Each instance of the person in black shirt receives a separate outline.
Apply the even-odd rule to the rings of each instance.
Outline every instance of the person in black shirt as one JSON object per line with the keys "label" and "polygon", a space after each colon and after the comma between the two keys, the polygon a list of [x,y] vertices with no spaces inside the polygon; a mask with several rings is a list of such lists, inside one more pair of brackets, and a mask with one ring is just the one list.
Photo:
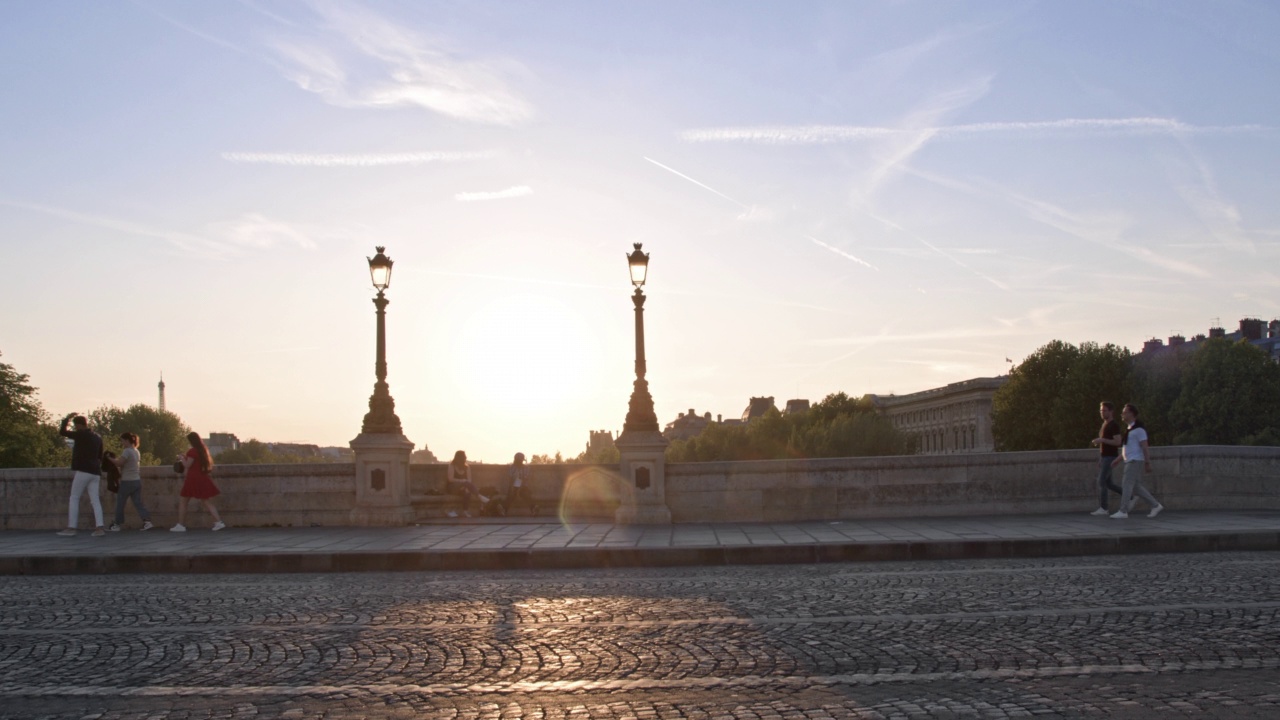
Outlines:
{"label": "person in black shirt", "polygon": [[[74,472],[68,509],[68,527],[56,534],[63,536],[74,536],[77,532],[81,496],[87,491],[95,518],[94,536],[105,535],[103,516],[99,489],[102,467],[103,442],[98,434],[89,429],[87,420],[84,416],[73,413],[62,418],[59,434],[74,441],[71,468]],[[74,423],[74,430],[68,430],[68,422]]]}
{"label": "person in black shirt", "polygon": [[1112,463],[1116,458],[1123,443],[1121,426],[1114,418],[1114,405],[1105,401],[1100,404],[1099,413],[1103,421],[1098,437],[1092,440],[1090,444],[1100,449],[1097,481],[1099,492],[1099,507],[1090,514],[1097,516],[1108,516],[1108,491],[1121,495],[1123,490],[1112,481]]}

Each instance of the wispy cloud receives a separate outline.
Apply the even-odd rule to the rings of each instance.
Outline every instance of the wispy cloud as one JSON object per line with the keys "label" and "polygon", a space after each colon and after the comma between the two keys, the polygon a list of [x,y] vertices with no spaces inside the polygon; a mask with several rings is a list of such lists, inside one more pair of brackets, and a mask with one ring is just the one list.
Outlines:
{"label": "wispy cloud", "polygon": [[320,95],[325,101],[338,106],[375,108],[416,107],[465,121],[510,126],[526,122],[534,116],[533,106],[511,87],[510,78],[523,73],[523,68],[503,59],[465,59],[365,8],[319,2],[313,4],[328,36],[323,39],[277,38],[271,44],[286,77],[304,90]]}
{"label": "wispy cloud", "polygon": [[648,157],[644,157],[643,159],[716,195],[737,205],[743,209],[750,212],[752,208],[745,204],[705,184],[666,165]]}
{"label": "wispy cloud", "polygon": [[260,214],[250,213],[235,221],[214,224],[208,227],[212,232],[234,245],[242,248],[259,249],[267,249],[280,245],[291,245],[306,249],[315,249],[316,245],[310,234],[299,227],[289,223],[269,219]]}
{"label": "wispy cloud", "polygon": [[127,235],[162,240],[181,250],[203,256],[219,256],[226,255],[229,249],[225,243],[190,233],[178,232],[155,228],[142,223],[97,214],[80,212],[58,207],[22,201],[0,199],[0,205],[12,207],[38,213],[88,226],[95,227]]}
{"label": "wispy cloud", "polygon": [[692,129],[681,132],[679,137],[686,142],[735,142],[761,144],[792,145],[845,143],[914,136],[926,130],[933,139],[955,139],[982,135],[1005,134],[1033,136],[1056,135],[1161,135],[1256,132],[1270,129],[1260,125],[1196,126],[1170,118],[1148,117],[1127,118],[1078,118],[1030,122],[995,122],[913,128],[874,126],[812,125],[786,126],[747,126]]}
{"label": "wispy cloud", "polygon": [[316,248],[310,231],[300,226],[269,219],[257,213],[248,214],[236,220],[208,224],[198,232],[174,231],[155,227],[136,221],[16,200],[0,199],[0,205],[21,209],[129,236],[161,240],[184,252],[207,258],[223,258],[236,256],[250,250],[263,250],[282,245],[290,245],[306,249]]}
{"label": "wispy cloud", "polygon": [[880,270],[877,267],[845,251],[823,242],[811,236],[805,236],[814,243],[842,257],[846,258],[873,270]]}
{"label": "wispy cloud", "polygon": [[402,165],[418,165],[443,162],[459,162],[490,159],[497,155],[496,151],[462,152],[445,152],[382,153],[340,154],[276,153],[248,152],[222,152],[221,157],[226,160],[237,163],[268,164],[301,167],[376,167]]}
{"label": "wispy cloud", "polygon": [[526,185],[520,185],[511,187],[500,191],[482,192],[461,192],[454,195],[455,200],[463,202],[480,201],[513,198],[527,196],[533,194],[532,188]]}

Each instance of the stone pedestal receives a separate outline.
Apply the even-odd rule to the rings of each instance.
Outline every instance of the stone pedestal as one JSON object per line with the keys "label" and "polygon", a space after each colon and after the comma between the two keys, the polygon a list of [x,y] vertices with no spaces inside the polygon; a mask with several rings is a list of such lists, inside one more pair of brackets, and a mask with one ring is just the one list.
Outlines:
{"label": "stone pedestal", "polygon": [[349,443],[355,454],[356,486],[356,506],[352,509],[350,517],[354,526],[401,526],[411,524],[416,518],[410,499],[409,482],[410,455],[415,445],[400,433],[362,433]]}
{"label": "stone pedestal", "polygon": [[621,502],[615,514],[615,523],[621,525],[650,524],[671,524],[671,514],[665,500],[665,450],[668,443],[659,432],[624,430],[615,443],[620,452],[621,459],[620,468],[623,481],[629,483],[629,488],[620,494]]}

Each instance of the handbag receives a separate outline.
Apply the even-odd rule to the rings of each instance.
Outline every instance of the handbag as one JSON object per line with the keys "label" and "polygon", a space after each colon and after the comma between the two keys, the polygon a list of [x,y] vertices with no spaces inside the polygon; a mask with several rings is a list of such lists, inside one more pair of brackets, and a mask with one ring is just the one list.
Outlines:
{"label": "handbag", "polygon": [[173,468],[175,473],[181,474],[185,472],[185,468],[182,461],[174,461]]}
{"label": "handbag", "polygon": [[120,487],[121,471],[112,461],[117,457],[115,453],[107,450],[103,455],[101,463],[102,471],[107,475],[107,490],[113,493],[118,493]]}

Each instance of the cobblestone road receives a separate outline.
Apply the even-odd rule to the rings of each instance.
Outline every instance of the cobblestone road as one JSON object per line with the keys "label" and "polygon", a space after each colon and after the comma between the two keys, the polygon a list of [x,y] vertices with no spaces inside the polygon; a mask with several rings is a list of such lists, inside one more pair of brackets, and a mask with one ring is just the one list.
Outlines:
{"label": "cobblestone road", "polygon": [[1109,717],[1280,717],[1280,553],[1251,553],[968,562],[482,573],[0,578],[0,717],[195,718],[461,717],[466,718],[790,718]]}

